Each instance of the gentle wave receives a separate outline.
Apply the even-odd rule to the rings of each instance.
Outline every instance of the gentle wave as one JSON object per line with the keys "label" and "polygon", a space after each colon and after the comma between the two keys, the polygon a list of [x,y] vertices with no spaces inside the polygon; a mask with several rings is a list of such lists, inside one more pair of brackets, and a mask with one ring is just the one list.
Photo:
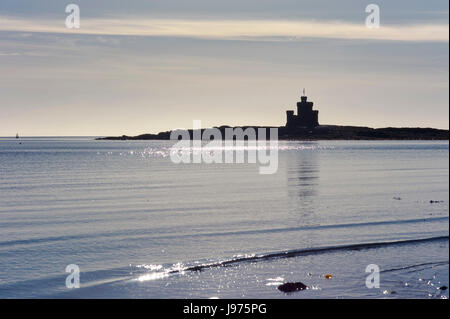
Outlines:
{"label": "gentle wave", "polygon": [[208,268],[217,267],[221,267],[243,262],[252,262],[256,261],[280,258],[288,258],[316,254],[327,253],[336,251],[357,250],[363,250],[376,248],[395,245],[402,245],[435,241],[449,240],[449,236],[437,236],[437,237],[414,239],[395,241],[362,243],[347,245],[329,246],[285,251],[281,252],[276,252],[259,255],[242,257],[228,260],[216,263],[207,264],[198,266],[189,267],[183,270],[186,271],[196,271]]}
{"label": "gentle wave", "polygon": [[67,235],[61,236],[43,237],[34,239],[14,240],[0,242],[0,247],[16,245],[43,244],[42,243],[81,239],[85,239],[105,237],[115,237],[129,234],[138,235],[149,235],[149,238],[168,239],[178,238],[205,237],[218,237],[223,236],[246,235],[266,233],[277,233],[301,231],[342,228],[374,226],[402,224],[417,223],[426,223],[450,220],[448,216],[442,217],[425,218],[402,220],[380,221],[360,223],[337,224],[325,225],[304,226],[298,227],[278,228],[247,230],[226,232],[204,233],[167,235],[161,235],[151,236],[154,230],[149,231],[147,230],[139,231],[135,229],[133,230],[124,230],[119,232],[86,234],[78,235]]}
{"label": "gentle wave", "polygon": [[422,270],[426,268],[431,268],[429,267],[448,265],[449,263],[448,259],[447,261],[430,262],[417,264],[400,267],[389,269],[384,270],[380,271],[382,273],[391,272],[409,270],[407,269],[412,269],[413,272],[417,271],[417,268],[423,267],[419,270]]}
{"label": "gentle wave", "polygon": [[[142,281],[153,280],[165,278],[174,274],[182,274],[186,272],[195,272],[213,268],[233,266],[236,264],[254,262],[266,261],[275,259],[288,258],[318,254],[323,254],[338,251],[361,250],[373,249],[382,247],[404,245],[414,244],[438,241],[448,240],[450,236],[438,236],[436,237],[392,241],[378,242],[362,243],[347,245],[328,246],[322,247],[306,248],[260,254],[247,255],[217,262],[205,263],[193,266],[184,266],[180,263],[174,265],[162,271],[152,272],[140,276],[135,280]],[[146,265],[141,265],[137,268],[147,268]]]}

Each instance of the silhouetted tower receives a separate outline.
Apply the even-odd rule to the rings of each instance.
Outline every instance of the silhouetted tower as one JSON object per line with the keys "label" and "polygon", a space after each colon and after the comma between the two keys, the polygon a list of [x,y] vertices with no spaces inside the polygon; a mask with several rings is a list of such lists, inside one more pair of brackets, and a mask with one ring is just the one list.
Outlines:
{"label": "silhouetted tower", "polygon": [[318,119],[318,115],[319,111],[313,109],[313,102],[307,101],[307,97],[305,94],[305,89],[303,89],[303,94],[301,97],[301,101],[297,103],[297,115],[294,115],[294,111],[287,111],[287,121],[286,126],[291,128],[298,127],[302,127],[313,128],[319,125]]}

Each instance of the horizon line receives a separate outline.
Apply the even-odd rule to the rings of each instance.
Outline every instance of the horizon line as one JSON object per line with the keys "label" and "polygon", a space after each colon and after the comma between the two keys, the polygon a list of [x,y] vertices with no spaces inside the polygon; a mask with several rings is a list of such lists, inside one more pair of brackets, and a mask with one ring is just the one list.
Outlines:
{"label": "horizon line", "polygon": [[[405,129],[432,129],[439,130],[450,131],[450,128],[427,127],[415,126],[391,126],[375,127],[352,125],[323,124],[318,125],[321,126],[330,126],[353,127],[362,127],[374,129],[384,129],[388,128]],[[108,137],[112,135],[101,135],[29,135],[19,136],[18,140],[19,139],[24,138],[68,138],[87,137],[91,137],[95,138],[100,137]],[[276,128],[280,128],[285,127],[284,125],[280,126],[258,125],[228,125],[224,124],[219,126],[203,127],[200,129],[217,128],[227,126],[231,128],[244,127],[254,127],[269,128],[271,127]],[[176,130],[180,130],[184,129],[189,130],[193,130],[193,128],[175,128],[173,129],[165,130],[154,133],[151,132],[137,133],[131,135],[125,134],[113,135],[116,136],[130,136],[130,137],[148,134],[156,135],[160,133],[169,132]],[[16,134],[8,136],[0,136],[0,138],[11,138],[16,139]]]}

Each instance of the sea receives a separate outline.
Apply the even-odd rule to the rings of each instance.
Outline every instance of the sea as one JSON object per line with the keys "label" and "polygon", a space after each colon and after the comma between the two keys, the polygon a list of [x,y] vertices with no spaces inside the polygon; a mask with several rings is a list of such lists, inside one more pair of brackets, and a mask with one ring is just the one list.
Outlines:
{"label": "sea", "polygon": [[[171,141],[103,141],[90,137],[32,138],[0,138],[0,298],[287,298],[292,299],[381,298],[448,299],[449,278],[449,141],[279,141],[278,146],[278,168],[275,174],[260,174],[258,163],[174,163],[170,158]],[[279,291],[278,286],[289,282],[302,282],[308,289],[289,293]]]}

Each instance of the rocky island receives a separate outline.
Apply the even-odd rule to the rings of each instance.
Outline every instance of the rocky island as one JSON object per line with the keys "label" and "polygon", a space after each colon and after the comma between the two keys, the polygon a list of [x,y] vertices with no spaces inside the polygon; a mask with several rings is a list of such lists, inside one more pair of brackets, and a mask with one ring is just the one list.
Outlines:
{"label": "rocky island", "polygon": [[[398,128],[394,127],[380,128],[375,128],[356,126],[320,125],[318,119],[319,110],[313,110],[313,102],[307,100],[304,90],[300,100],[297,104],[297,115],[291,110],[286,111],[287,120],[285,126],[275,127],[247,126],[232,127],[228,126],[223,126],[217,127],[221,132],[224,137],[226,128],[241,128],[244,130],[248,128],[261,129],[278,128],[278,139],[281,140],[449,140],[449,130],[431,128],[407,127]],[[167,131],[156,134],[144,134],[136,136],[129,136],[125,135],[114,137],[106,137],[96,138],[99,140],[169,140],[171,135],[171,131]],[[193,137],[193,130],[189,130],[191,138]]]}

